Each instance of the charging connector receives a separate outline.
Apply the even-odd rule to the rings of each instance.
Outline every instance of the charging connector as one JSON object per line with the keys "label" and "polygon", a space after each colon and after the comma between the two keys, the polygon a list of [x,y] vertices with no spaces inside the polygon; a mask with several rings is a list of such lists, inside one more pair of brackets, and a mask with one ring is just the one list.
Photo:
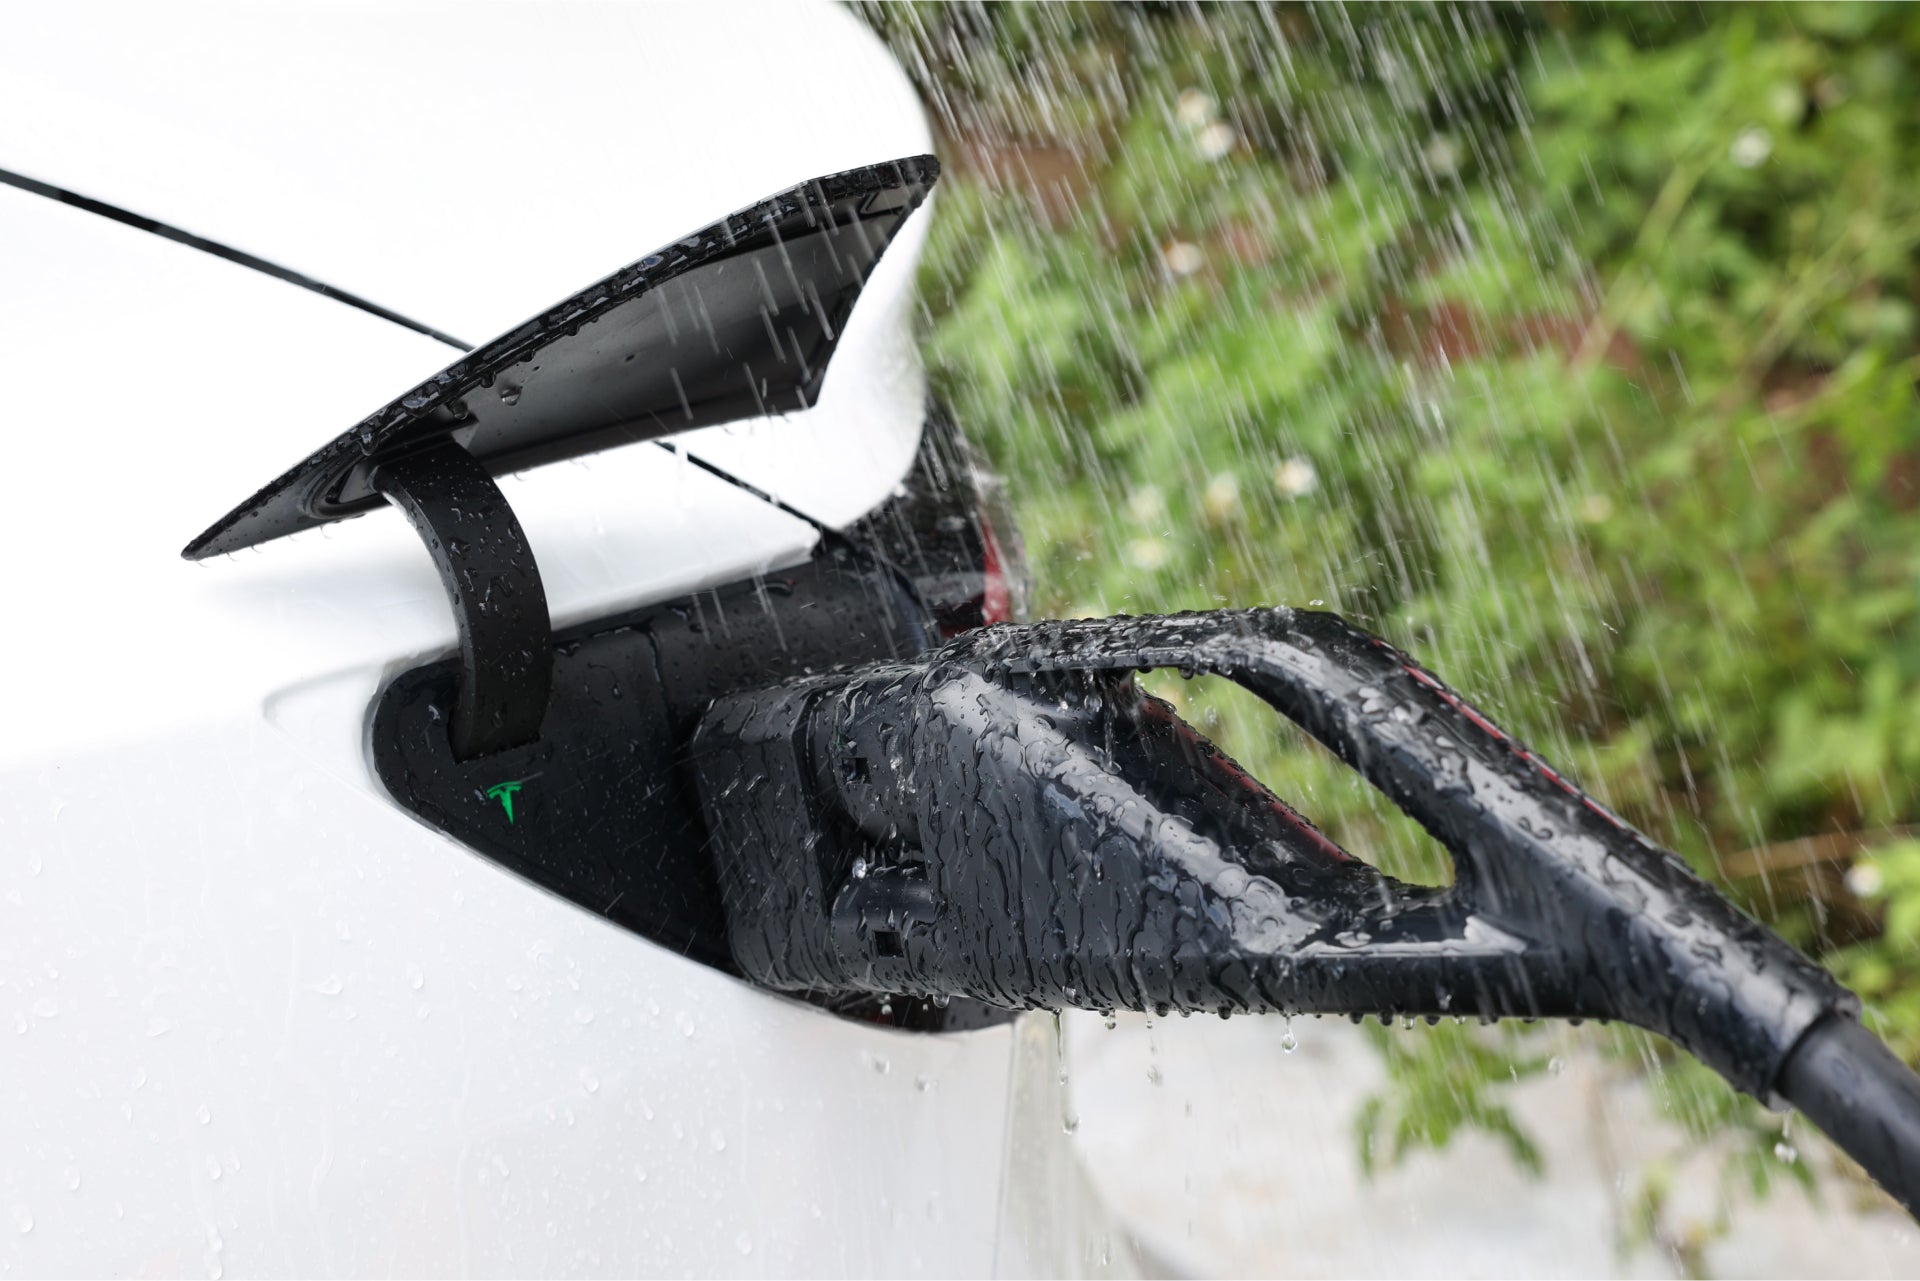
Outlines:
{"label": "charging connector", "polygon": [[[693,758],[739,969],[765,987],[816,996],[848,992],[967,997],[1006,1007],[1619,1019],[1668,1036],[1746,1092],[1779,1104],[1783,1068],[1811,1027],[1856,1027],[1857,1000],[1824,970],[1735,908],[1681,862],[1598,805],[1402,653],[1331,614],[1276,609],[996,627],[970,634],[914,660],[810,677],[716,701],[694,735]],[[1349,855],[1136,684],[1134,673],[1158,667],[1221,675],[1248,688],[1339,755],[1442,842],[1455,860],[1455,884],[1442,889],[1403,884]],[[1873,1170],[1905,1202],[1913,1153]]]}

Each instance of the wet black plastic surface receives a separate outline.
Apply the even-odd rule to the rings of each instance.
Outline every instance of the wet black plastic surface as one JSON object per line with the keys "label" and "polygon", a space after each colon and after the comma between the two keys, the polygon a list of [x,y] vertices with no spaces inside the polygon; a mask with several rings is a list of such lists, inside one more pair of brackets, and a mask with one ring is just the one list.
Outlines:
{"label": "wet black plastic surface", "polygon": [[[972,450],[943,405],[932,403],[915,460],[894,499],[847,528],[846,536],[878,552],[913,579],[916,592],[934,618],[941,640],[991,622],[1008,621],[1007,613],[989,619],[989,610],[1010,611],[1026,570],[1011,515],[1001,507],[1003,496],[991,488],[983,489]],[[1000,526],[989,526],[989,511]]]}
{"label": "wet black plastic surface", "polygon": [[928,639],[918,606],[888,575],[876,574],[846,550],[830,550],[804,566],[566,631],[555,637],[552,696],[538,741],[475,760],[459,760],[451,749],[446,723],[457,699],[459,663],[451,659],[408,671],[390,683],[375,706],[370,735],[376,771],[389,792],[408,811],[509,869],[658,943],[724,969],[734,968],[724,941],[724,921],[695,799],[682,774],[683,745],[709,699],[725,691],[833,666],[848,654],[871,659],[911,655]]}
{"label": "wet black plastic surface", "polygon": [[[1330,614],[1267,610],[995,628],[964,637],[910,664],[884,664],[721,699],[701,725],[693,749],[740,969],[780,990],[950,993],[1015,1006],[1621,1019],[1669,1036],[1748,1092],[1769,1098],[1784,1058],[1814,1021],[1857,1004],[1826,972],[1734,908],[1681,863],[1591,801],[1405,656]],[[1249,688],[1321,740],[1430,830],[1455,856],[1457,883],[1443,890],[1401,885],[1347,855],[1134,684],[1131,672],[1158,666],[1221,674]]]}
{"label": "wet black plastic surface", "polygon": [[840,333],[871,268],[938,177],[937,160],[922,155],[831,175],[789,189],[651,253],[466,356],[373,414],[277,479],[196,538],[182,553],[191,560],[221,554],[380,506],[369,478],[374,465],[435,441],[452,439],[496,475],[702,426],[805,408],[816,396]]}
{"label": "wet black plastic surface", "polygon": [[1783,1067],[1778,1088],[1784,1096],[1811,1119],[1911,1213],[1920,1207],[1920,1079],[1876,1036],[1851,1018],[1829,1017],[1809,1031]]}
{"label": "wet black plastic surface", "polygon": [[[424,822],[527,878],[647,938],[734,973],[708,840],[686,761],[686,742],[712,696],[846,663],[903,658],[931,645],[938,619],[979,601],[952,593],[980,591],[980,544],[963,539],[915,540],[910,531],[963,529],[978,518],[979,497],[956,426],[937,411],[930,417],[904,491],[845,535],[829,534],[809,564],[661,605],[582,624],[555,638],[554,690],[539,742],[479,761],[461,761],[452,750],[446,721],[458,704],[461,661],[449,658],[398,676],[376,702],[370,733],[376,771],[396,801]],[[817,1003],[842,1016],[915,1030],[960,1031],[1005,1020],[1007,1012],[966,1000],[897,1000],[860,992],[817,993]]]}

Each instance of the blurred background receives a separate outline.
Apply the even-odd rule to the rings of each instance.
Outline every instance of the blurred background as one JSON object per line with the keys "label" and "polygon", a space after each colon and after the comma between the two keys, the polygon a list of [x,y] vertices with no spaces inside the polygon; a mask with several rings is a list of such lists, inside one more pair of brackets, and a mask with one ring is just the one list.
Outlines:
{"label": "blurred background", "polygon": [[[926,94],[947,166],[921,296],[934,384],[1009,486],[1034,573],[1034,617],[1271,604],[1333,608],[1404,646],[1603,799],[1826,963],[1867,999],[1867,1020],[1913,1062],[1920,1040],[1920,351],[1920,9],[1890,6],[1479,5],[1426,7],[877,4],[858,6]],[[1617,1029],[1129,1020],[1065,1024],[1070,1129],[1154,1266],[1171,1272],[1908,1276],[1920,1272],[1915,1229],[1810,1131],[1741,1097],[1659,1041]],[[1445,857],[1324,754],[1232,690],[1170,677],[1154,688],[1351,849],[1411,880],[1445,881]]]}

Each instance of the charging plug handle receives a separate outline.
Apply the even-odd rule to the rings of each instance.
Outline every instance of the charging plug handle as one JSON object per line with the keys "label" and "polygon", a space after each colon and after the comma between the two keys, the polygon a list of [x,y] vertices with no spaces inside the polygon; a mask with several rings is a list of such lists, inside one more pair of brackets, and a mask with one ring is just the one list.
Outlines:
{"label": "charging plug handle", "polygon": [[[729,938],[742,971],[771,987],[962,995],[1011,1006],[1618,1019],[1660,1033],[1702,1059],[1740,1089],[1775,1104],[1801,1093],[1818,1102],[1864,1072],[1889,1100],[1920,1100],[1912,1076],[1857,1024],[1857,999],[1819,966],[1737,909],[1684,864],[1599,805],[1404,654],[1332,614],[1275,609],[1030,624],[974,632],[914,661],[841,672],[718,700],[695,735],[694,761],[729,912]],[[1457,877],[1446,890],[1403,885],[1349,856],[1133,684],[1132,673],[1159,668],[1220,675],[1247,688],[1319,740],[1422,825],[1451,853]],[[1868,1168],[1905,1200],[1920,1149],[1920,1107],[1904,1111]],[[1782,1072],[1813,1028],[1825,1050]]]}

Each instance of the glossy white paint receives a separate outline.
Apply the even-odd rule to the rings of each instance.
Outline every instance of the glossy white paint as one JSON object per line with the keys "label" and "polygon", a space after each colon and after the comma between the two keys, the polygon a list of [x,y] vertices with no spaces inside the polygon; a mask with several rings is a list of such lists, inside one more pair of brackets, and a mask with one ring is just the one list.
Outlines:
{"label": "glossy white paint", "polygon": [[[384,512],[203,566],[177,559],[186,538],[304,453],[446,361],[448,348],[347,307],[88,214],[0,187],[0,402],[6,416],[8,593],[0,767],[0,1043],[0,1268],[23,1274],[969,1273],[1099,1265],[1104,1231],[1063,1154],[1044,1042],[1006,1029],[937,1039],[857,1027],[743,987],[549,897],[414,822],[384,798],[364,758],[365,708],[388,673],[451,647],[452,625],[430,566],[404,522]],[[925,121],[886,54],[838,9],[393,5],[34,7],[11,12],[0,52],[0,164],[242,246],[465,336],[482,337],[724,211],[815,173],[927,148]],[[797,559],[811,542],[805,526],[646,445],[508,481],[561,623]],[[831,521],[847,522],[887,496],[911,459],[924,395],[903,319],[922,215],[874,279],[813,412],[691,435],[687,444]]]}
{"label": "glossy white paint", "polygon": [[849,13],[823,3],[699,4],[439,2],[72,2],[8,7],[0,63],[0,165],[94,194],[261,255],[475,342],[501,331],[649,249],[781,187],[816,175],[930,149],[927,123],[900,69]]}

